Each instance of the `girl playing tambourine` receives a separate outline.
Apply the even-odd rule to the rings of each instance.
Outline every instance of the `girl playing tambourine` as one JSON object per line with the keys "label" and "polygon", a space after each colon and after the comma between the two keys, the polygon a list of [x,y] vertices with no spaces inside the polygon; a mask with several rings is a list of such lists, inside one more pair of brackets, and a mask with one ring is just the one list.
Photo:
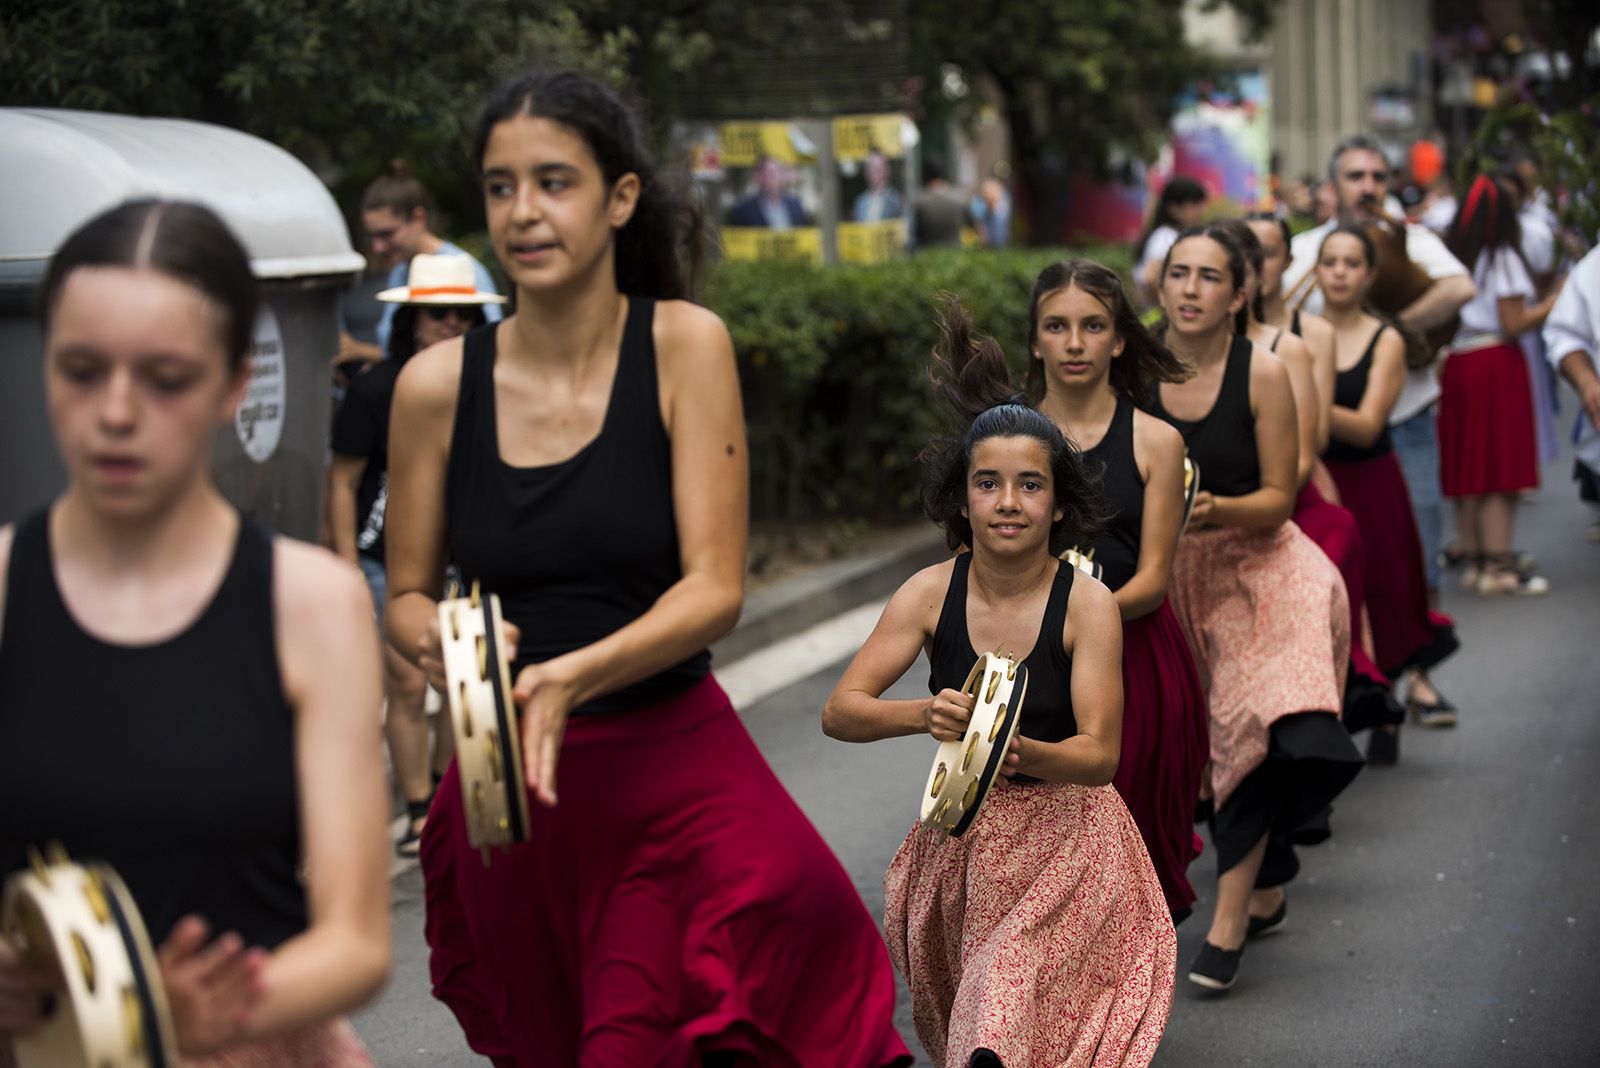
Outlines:
{"label": "girl playing tambourine", "polygon": [[[371,1064],[343,1015],[375,996],[390,962],[384,783],[377,734],[379,667],[371,604],[359,573],[321,549],[273,535],[224,501],[210,473],[212,438],[219,425],[229,424],[251,378],[247,359],[259,299],[245,251],[214,213],[195,204],[144,199],[108,210],[71,235],[51,263],[42,292],[46,402],[70,482],[56,501],[0,532],[0,877],[25,865],[25,848],[59,841],[74,858],[107,861],[127,883],[155,946],[183,1063],[223,1068],[352,1068]],[[34,1025],[56,994],[33,967],[0,942],[0,1043]]]}
{"label": "girl playing tambourine", "polygon": [[[961,416],[957,436],[938,440],[927,453],[926,512],[944,527],[952,548],[970,544],[971,550],[916,574],[897,592],[826,703],[822,726],[831,737],[860,742],[925,733],[942,742],[962,738],[975,702],[961,690],[979,650],[1024,650],[1028,681],[1021,726],[994,787],[961,838],[914,825],[885,875],[885,930],[892,955],[910,987],[917,1032],[934,1063],[950,1067],[1088,1062],[1145,1065],[1155,1053],[1171,1003],[1176,941],[1167,905],[1137,828],[1111,783],[1121,751],[1121,623],[1115,599],[1103,585],[1057,560],[1057,553],[1100,527],[1102,506],[1078,456],[1054,423],[1013,394],[1003,355],[991,338],[973,338],[964,311],[951,304],[937,356],[943,394]],[[931,663],[930,700],[885,700],[880,697],[925,652]]]}

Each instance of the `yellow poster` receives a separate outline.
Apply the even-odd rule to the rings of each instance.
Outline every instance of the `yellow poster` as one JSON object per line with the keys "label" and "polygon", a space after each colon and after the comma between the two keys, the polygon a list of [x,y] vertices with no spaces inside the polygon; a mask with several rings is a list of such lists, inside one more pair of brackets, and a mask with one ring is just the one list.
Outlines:
{"label": "yellow poster", "polygon": [[893,219],[884,221],[867,223],[840,223],[837,228],[838,255],[842,262],[860,264],[881,263],[904,253],[907,245],[907,227],[904,219]]}
{"label": "yellow poster", "polygon": [[801,163],[805,158],[796,150],[788,122],[731,122],[722,124],[719,129],[723,165],[733,167],[754,167],[764,155],[789,164]]}
{"label": "yellow poster", "polygon": [[769,260],[817,264],[823,263],[821,231],[815,227],[774,230],[757,227],[724,227],[721,232],[724,251],[729,260],[740,261]]}
{"label": "yellow poster", "polygon": [[903,157],[903,146],[901,134],[902,116],[895,114],[869,115],[843,116],[833,120],[833,144],[835,158],[841,162],[863,160],[874,150],[891,159]]}

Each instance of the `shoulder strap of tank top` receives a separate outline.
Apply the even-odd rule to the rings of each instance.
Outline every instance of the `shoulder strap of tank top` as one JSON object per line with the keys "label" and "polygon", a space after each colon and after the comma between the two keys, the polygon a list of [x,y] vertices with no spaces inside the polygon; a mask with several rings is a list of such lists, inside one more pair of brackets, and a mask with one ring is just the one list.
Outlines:
{"label": "shoulder strap of tank top", "polygon": [[1274,336],[1272,341],[1269,347],[1269,351],[1276,352],[1277,347],[1285,332],[1284,328],[1280,328]]}
{"label": "shoulder strap of tank top", "polygon": [[953,558],[951,575],[933,637],[933,659],[936,663],[943,659],[953,657],[957,659],[964,655],[960,645],[971,643],[966,628],[966,616],[968,579],[972,555],[970,551],[962,551]]}
{"label": "shoulder strap of tank top", "polygon": [[474,452],[483,451],[491,458],[498,456],[498,438],[493,401],[493,370],[495,358],[497,324],[490,323],[468,332],[464,337],[461,371],[450,455],[452,465],[467,463]]}
{"label": "shoulder strap of tank top", "polygon": [[21,634],[25,627],[31,628],[38,620],[29,618],[30,613],[36,613],[52,603],[60,604],[54,590],[54,578],[48,543],[48,506],[30,514],[14,525],[8,561],[3,625],[0,629],[0,649],[8,639]]}
{"label": "shoulder strap of tank top", "polygon": [[252,636],[241,648],[261,651],[270,666],[271,677],[278,680],[279,688],[276,696],[287,707],[287,696],[282,689],[282,674],[277,641],[274,587],[275,561],[275,535],[271,530],[242,515],[233,564],[218,596],[229,613],[229,628]]}
{"label": "shoulder strap of tank top", "polygon": [[1229,349],[1222,388],[1223,394],[1233,390],[1248,403],[1250,371],[1254,345],[1245,335],[1236,335]]}
{"label": "shoulder strap of tank top", "polygon": [[[614,391],[614,399],[624,410],[618,413],[626,420],[623,424],[631,427],[660,426],[660,398],[656,351],[653,339],[653,320],[656,302],[653,298],[630,295],[616,374],[620,377]],[[650,420],[650,412],[656,415]]]}
{"label": "shoulder strap of tank top", "polygon": [[1353,370],[1369,363],[1373,357],[1377,341],[1387,328],[1388,324],[1380,321],[1378,328],[1370,338],[1362,356]]}
{"label": "shoulder strap of tank top", "polygon": [[1302,336],[1301,323],[1301,312],[1298,307],[1294,310],[1290,328],[1290,332],[1297,336]]}
{"label": "shoulder strap of tank top", "polygon": [[1064,656],[1063,638],[1071,591],[1077,569],[1061,562],[1053,581],[1051,590],[1045,609],[1037,642],[1042,643],[1048,640],[1051,644],[1048,648],[1052,656]]}

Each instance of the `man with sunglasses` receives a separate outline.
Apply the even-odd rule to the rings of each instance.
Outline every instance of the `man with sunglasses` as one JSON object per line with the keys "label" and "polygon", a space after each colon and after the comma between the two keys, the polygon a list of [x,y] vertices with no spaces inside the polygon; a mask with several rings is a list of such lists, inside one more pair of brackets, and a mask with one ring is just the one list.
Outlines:
{"label": "man with sunglasses", "polygon": [[[1390,416],[1390,435],[1405,475],[1422,544],[1430,600],[1437,609],[1441,570],[1438,560],[1442,537],[1443,514],[1434,408],[1441,392],[1435,369],[1408,369],[1404,385]],[[1334,218],[1293,238],[1290,262],[1282,282],[1286,294],[1300,291],[1304,276],[1315,268],[1324,238],[1340,221],[1352,221],[1359,225],[1375,222],[1384,209],[1391,167],[1381,145],[1368,135],[1356,134],[1343,139],[1330,154],[1328,171],[1338,206]],[[1405,223],[1406,253],[1434,282],[1397,317],[1420,332],[1448,320],[1477,295],[1469,270],[1449,251],[1439,236],[1421,224]],[[1424,672],[1415,672],[1407,689],[1407,707],[1423,726],[1454,726],[1457,710],[1435,690]],[[1306,311],[1321,312],[1322,296],[1314,287],[1304,306]]]}
{"label": "man with sunglasses", "polygon": [[[470,256],[441,254],[419,254],[407,262],[409,283],[380,292],[376,298],[395,310],[385,359],[352,381],[334,422],[327,490],[329,525],[333,550],[364,571],[378,615],[381,619],[386,593],[384,526],[387,497],[388,434],[394,387],[402,367],[414,353],[485,323],[492,309],[497,320],[504,300],[478,280]],[[425,675],[386,644],[384,654],[387,709],[384,728],[399,788],[407,803],[409,822],[396,848],[400,856],[415,856],[432,792],[432,771],[442,772],[443,751],[435,749],[430,763],[429,731],[425,715],[426,683]]]}

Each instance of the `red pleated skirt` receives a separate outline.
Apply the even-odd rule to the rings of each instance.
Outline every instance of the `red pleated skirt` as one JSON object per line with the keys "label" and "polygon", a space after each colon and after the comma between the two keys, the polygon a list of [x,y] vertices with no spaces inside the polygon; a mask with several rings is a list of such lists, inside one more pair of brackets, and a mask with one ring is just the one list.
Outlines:
{"label": "red pleated skirt", "polygon": [[1446,498],[1497,493],[1517,493],[1538,486],[1537,446],[1531,387],[1525,358],[1516,344],[1504,342],[1484,348],[1453,353],[1445,360],[1438,416],[1441,487]]}
{"label": "red pleated skirt", "polygon": [[456,767],[447,773],[427,822],[422,847],[433,992],[453,1010],[471,1046],[503,1068],[699,1068],[704,1053],[723,1050],[764,1066],[859,1068],[911,1064],[911,1055],[893,1027],[894,982],[885,944],[850,879],[765,762],[719,685],[709,677],[675,698],[628,712],[576,717],[568,723],[560,755],[560,806],[550,810],[530,799],[531,839],[484,861],[467,841]]}
{"label": "red pleated skirt", "polygon": [[1350,677],[1346,685],[1341,720],[1352,731],[1394,721],[1395,706],[1390,697],[1391,682],[1376,663],[1367,629],[1366,554],[1358,522],[1347,508],[1330,501],[1317,486],[1315,478],[1307,481],[1297,496],[1293,520],[1337,567],[1346,587],[1351,615]]}
{"label": "red pleated skirt", "polygon": [[1152,613],[1124,623],[1124,708],[1120,762],[1113,784],[1132,815],[1147,848],[1168,907],[1177,921],[1189,915],[1195,896],[1185,870],[1197,856],[1194,817],[1202,776],[1209,754],[1208,714],[1203,692],[1185,637],[1170,606],[1165,601]]}
{"label": "red pleated skirt", "polygon": [[1396,455],[1391,451],[1369,459],[1354,461],[1326,461],[1346,507],[1356,520],[1366,552],[1365,588],[1378,666],[1391,676],[1411,667],[1430,668],[1450,655],[1458,646],[1451,619],[1429,609],[1421,542],[1404,476]]}

